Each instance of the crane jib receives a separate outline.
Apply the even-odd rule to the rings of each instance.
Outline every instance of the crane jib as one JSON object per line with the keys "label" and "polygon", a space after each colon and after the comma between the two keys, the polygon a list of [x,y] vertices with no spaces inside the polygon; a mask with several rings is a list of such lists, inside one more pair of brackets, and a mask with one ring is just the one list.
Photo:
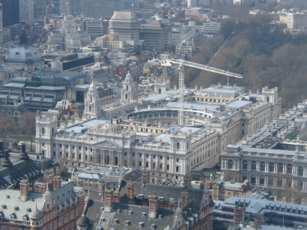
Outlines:
{"label": "crane jib", "polygon": [[241,79],[244,77],[240,74],[234,73],[218,68],[205,65],[188,61],[180,59],[167,59],[162,61],[162,62],[165,66],[166,64],[170,65],[173,64],[181,66],[189,67],[214,73],[226,76],[236,78]]}

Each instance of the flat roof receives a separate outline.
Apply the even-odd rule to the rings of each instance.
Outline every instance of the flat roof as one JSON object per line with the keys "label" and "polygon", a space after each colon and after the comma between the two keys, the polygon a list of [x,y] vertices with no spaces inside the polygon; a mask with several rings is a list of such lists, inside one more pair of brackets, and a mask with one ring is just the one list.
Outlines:
{"label": "flat roof", "polygon": [[93,119],[91,120],[85,121],[85,122],[74,125],[69,127],[65,129],[65,132],[81,133],[86,131],[91,128],[96,127],[102,124],[107,124],[111,122],[109,120]]}

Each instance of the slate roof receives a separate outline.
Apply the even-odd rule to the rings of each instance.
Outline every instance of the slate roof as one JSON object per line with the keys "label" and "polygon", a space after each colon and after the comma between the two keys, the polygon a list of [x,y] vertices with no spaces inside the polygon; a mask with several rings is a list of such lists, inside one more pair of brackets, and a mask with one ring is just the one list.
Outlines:
{"label": "slate roof", "polygon": [[4,189],[9,187],[16,187],[20,181],[20,180],[25,179],[29,179],[27,180],[33,181],[41,176],[41,171],[39,166],[35,162],[28,158],[26,153],[12,153],[8,150],[5,150],[2,142],[0,142],[0,189]]}

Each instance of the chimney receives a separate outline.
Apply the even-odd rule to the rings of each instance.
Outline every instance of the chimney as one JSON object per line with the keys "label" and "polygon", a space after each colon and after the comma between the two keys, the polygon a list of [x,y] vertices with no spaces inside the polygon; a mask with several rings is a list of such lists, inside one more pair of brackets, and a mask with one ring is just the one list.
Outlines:
{"label": "chimney", "polygon": [[28,160],[29,158],[26,152],[26,145],[24,143],[20,143],[19,145],[21,153],[20,158],[22,160]]}
{"label": "chimney", "polygon": [[239,224],[243,222],[244,218],[245,210],[245,206],[243,202],[237,201],[236,202],[234,212],[234,220],[235,224]]}
{"label": "chimney", "polygon": [[108,212],[111,212],[112,208],[112,207],[113,191],[109,189],[107,189],[104,193],[104,201],[103,199],[104,203],[103,201],[104,205],[104,210]]}
{"label": "chimney", "polygon": [[184,209],[188,206],[189,202],[189,197],[188,192],[184,191],[185,192],[181,192],[180,197],[180,203],[181,209]]}
{"label": "chimney", "polygon": [[133,198],[134,200],[135,196],[134,186],[133,182],[129,182],[128,184],[127,193],[128,199],[132,200]]}
{"label": "chimney", "polygon": [[149,195],[148,199],[149,203],[149,215],[148,213],[149,218],[153,218],[152,219],[156,218],[158,209],[158,201],[156,196],[154,195]]}
{"label": "chimney", "polygon": [[19,184],[20,190],[20,198],[23,202],[27,201],[28,197],[28,195],[30,188],[29,181],[25,179],[21,180]]}
{"label": "chimney", "polygon": [[52,180],[52,186],[54,191],[59,189],[60,187],[61,189],[61,177],[59,176],[54,176]]}
{"label": "chimney", "polygon": [[119,203],[119,192],[118,191],[114,191],[113,193],[112,202],[115,203]]}

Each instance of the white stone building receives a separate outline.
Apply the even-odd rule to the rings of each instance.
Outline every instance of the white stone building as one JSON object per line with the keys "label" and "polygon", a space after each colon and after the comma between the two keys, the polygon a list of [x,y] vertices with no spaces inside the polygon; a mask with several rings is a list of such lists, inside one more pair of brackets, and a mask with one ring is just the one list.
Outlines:
{"label": "white stone building", "polygon": [[[43,153],[45,157],[57,160],[68,166],[101,165],[108,165],[123,166],[148,172],[148,181],[155,184],[172,184],[183,185],[185,177],[189,175],[193,168],[212,168],[219,162],[220,152],[229,144],[233,144],[245,137],[254,133],[277,115],[280,109],[280,99],[277,93],[277,89],[270,89],[264,88],[261,93],[253,94],[246,93],[242,88],[230,86],[214,86],[204,90],[190,89],[185,91],[185,101],[182,106],[179,101],[179,90],[164,90],[157,94],[153,90],[152,95],[144,96],[143,92],[138,92],[136,84],[129,73],[122,85],[121,97],[116,100],[106,110],[97,96],[95,80],[91,85],[86,98],[83,118],[59,122],[62,113],[61,109],[38,113],[36,121],[36,153]],[[184,126],[178,126],[178,112],[183,108],[184,120]],[[101,110],[109,111],[111,119],[101,118]],[[112,117],[113,112],[117,113],[117,118]],[[143,96],[135,100],[139,94]],[[132,109],[135,105],[137,109]]]}

